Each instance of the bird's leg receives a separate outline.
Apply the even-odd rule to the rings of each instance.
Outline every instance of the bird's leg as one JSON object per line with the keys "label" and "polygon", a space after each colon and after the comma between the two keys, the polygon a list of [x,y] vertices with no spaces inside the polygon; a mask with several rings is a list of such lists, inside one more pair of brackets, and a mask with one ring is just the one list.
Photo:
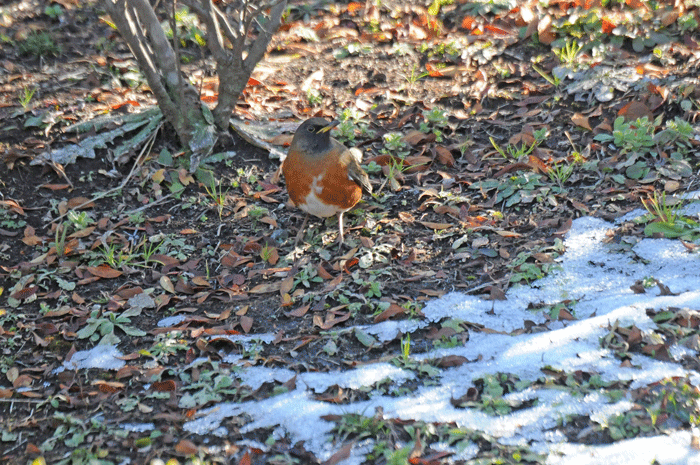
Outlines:
{"label": "bird's leg", "polygon": [[295,240],[294,246],[296,247],[299,241],[303,236],[304,229],[308,220],[309,214],[310,213],[306,213],[304,220],[299,230]]}
{"label": "bird's leg", "polygon": [[339,248],[342,248],[344,241],[344,237],[343,228],[344,230],[343,223],[343,213],[345,212],[339,212],[338,215],[339,238]]}

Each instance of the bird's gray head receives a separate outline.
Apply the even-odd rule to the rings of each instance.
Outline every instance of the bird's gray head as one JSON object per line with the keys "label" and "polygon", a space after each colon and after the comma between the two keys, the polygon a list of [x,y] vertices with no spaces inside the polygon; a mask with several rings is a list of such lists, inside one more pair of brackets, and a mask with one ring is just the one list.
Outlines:
{"label": "bird's gray head", "polygon": [[297,130],[292,141],[292,146],[303,150],[322,151],[331,146],[331,141],[330,130],[340,123],[336,120],[330,122],[323,118],[314,117],[307,120],[302,123]]}

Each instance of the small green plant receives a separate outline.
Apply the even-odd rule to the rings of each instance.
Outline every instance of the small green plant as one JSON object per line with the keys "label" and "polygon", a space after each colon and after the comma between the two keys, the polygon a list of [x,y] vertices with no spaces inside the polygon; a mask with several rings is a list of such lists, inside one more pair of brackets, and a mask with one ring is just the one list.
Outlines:
{"label": "small green plant", "polygon": [[57,256],[62,257],[65,255],[66,249],[66,236],[68,229],[68,223],[67,222],[61,223],[56,227],[54,242],[49,244],[55,248]]}
{"label": "small green plant", "polygon": [[197,381],[192,380],[189,376],[183,373],[180,377],[183,377],[185,382],[183,388],[184,394],[180,399],[178,405],[181,408],[193,408],[204,405],[211,402],[220,402],[226,397],[237,399],[240,395],[240,391],[233,375],[228,370],[214,369],[202,369]]}
{"label": "small green plant", "polygon": [[573,173],[574,168],[574,164],[564,163],[558,163],[550,168],[547,174],[550,180],[557,183],[560,189],[564,187],[563,186]]}
{"label": "small green plant", "polygon": [[545,71],[534,64],[531,64],[532,68],[539,74],[548,82],[552,85],[556,87],[557,87],[561,84],[562,80],[558,77],[555,75],[550,76],[550,75],[545,72]]}
{"label": "small green plant", "polygon": [[27,55],[39,57],[46,56],[58,56],[62,50],[60,46],[56,44],[52,37],[49,33],[42,31],[32,32],[26,37],[26,39],[18,43],[18,50],[21,55]]}
{"label": "small green plant", "polygon": [[26,110],[36,91],[36,88],[31,88],[24,86],[18,100],[22,108]]}
{"label": "small green plant", "polygon": [[409,319],[416,319],[423,316],[422,311],[422,305],[418,302],[410,301],[400,305],[406,310],[406,314]]}
{"label": "small green plant", "polygon": [[403,76],[407,83],[407,85],[400,88],[399,91],[407,90],[410,95],[416,82],[430,75],[427,71],[421,72],[417,72],[418,66],[417,64],[414,64],[410,74],[403,75]]}
{"label": "small green plant", "polygon": [[650,236],[657,234],[662,234],[667,238],[681,238],[692,241],[700,236],[700,223],[684,216],[679,213],[682,206],[682,202],[677,202],[672,207],[667,201],[665,192],[660,195],[655,191],[652,197],[641,201],[648,213],[642,220],[652,219],[653,221],[647,224],[644,230],[645,235]]}
{"label": "small green plant", "polygon": [[[182,7],[175,12],[175,23],[178,30],[178,36],[181,47],[185,47],[189,44],[194,44],[200,47],[206,46],[206,42],[204,38],[204,34],[202,30],[199,26],[199,20],[197,16],[189,11],[187,7]],[[173,33],[170,22],[167,23],[166,35],[171,39],[173,38]]]}
{"label": "small green plant", "polygon": [[418,376],[424,376],[431,379],[439,374],[440,370],[434,366],[430,365],[427,361],[423,361],[419,362],[411,357],[411,341],[410,334],[406,334],[406,336],[400,340],[400,354],[392,359],[391,363],[398,367],[415,372]]}
{"label": "small green plant", "polygon": [[428,14],[432,16],[437,16],[439,13],[442,6],[445,6],[450,5],[454,3],[454,0],[433,0],[431,4],[428,9]]}
{"label": "small green plant", "polygon": [[453,41],[446,43],[441,43],[430,45],[426,42],[422,43],[419,49],[420,53],[425,53],[429,58],[436,57],[444,58],[455,57],[459,57],[462,53],[458,45]]}
{"label": "small green plant", "polygon": [[614,122],[612,134],[599,134],[593,138],[603,143],[612,142],[619,149],[621,154],[643,154],[650,153],[654,145],[653,133],[655,128],[661,124],[660,115],[656,120],[651,121],[645,116],[634,121],[626,122],[624,117],[620,116]]}
{"label": "small green plant", "polygon": [[71,224],[74,230],[80,231],[85,229],[94,223],[94,219],[90,218],[87,212],[83,211],[79,213],[73,210],[68,212],[67,217],[68,220]]}
{"label": "small green plant", "polygon": [[387,133],[383,136],[384,146],[387,152],[399,153],[406,148],[406,144],[403,140],[402,134],[397,132],[391,132]]}
{"label": "small green plant", "polygon": [[538,146],[544,141],[547,135],[547,128],[542,128],[533,132],[533,141],[529,148],[526,144],[522,144],[518,147],[509,144],[504,151],[496,142],[493,137],[490,137],[490,141],[495,150],[504,158],[512,158],[518,160],[528,155]]}
{"label": "small green plant", "polygon": [[578,55],[584,46],[576,41],[570,41],[565,44],[565,46],[559,49],[555,49],[553,50],[555,54],[563,64],[570,66],[576,65]]}
{"label": "small green plant", "polygon": [[61,463],[81,464],[94,463],[105,463],[105,459],[109,456],[109,450],[91,443],[91,438],[96,436],[110,433],[106,422],[100,421],[99,416],[92,417],[89,421],[69,414],[55,413],[51,419],[54,429],[54,434],[41,444],[40,450],[47,452],[55,450],[58,443],[63,443],[71,451],[66,461]]}
{"label": "small green plant", "polygon": [[218,216],[221,221],[223,210],[226,204],[226,196],[228,189],[224,191],[223,188],[222,183],[216,181],[212,176],[210,186],[204,186],[207,193],[212,200],[217,210]]}
{"label": "small green plant", "polygon": [[480,378],[474,380],[475,386],[479,393],[479,397],[474,400],[468,400],[460,402],[459,407],[469,407],[478,409],[489,415],[508,415],[513,409],[522,407],[525,402],[521,401],[508,400],[503,397],[510,393],[519,392],[530,386],[532,383],[528,381],[521,381],[517,375],[505,373],[497,373],[495,374],[488,374]]}
{"label": "small green plant", "polygon": [[255,225],[259,222],[262,217],[269,214],[269,210],[267,208],[259,206],[251,206],[248,211],[248,215],[252,220]]}
{"label": "small green plant", "polygon": [[336,425],[333,430],[341,439],[341,441],[352,439],[356,441],[369,438],[379,441],[384,440],[391,434],[391,430],[384,420],[378,417],[369,417],[358,414],[347,414],[342,416]]}
{"label": "small green plant", "polygon": [[677,22],[681,32],[693,31],[697,30],[699,26],[694,14],[690,12],[678,18]]}
{"label": "small green plant", "polygon": [[59,19],[62,14],[63,16],[63,11],[62,7],[58,4],[53,4],[55,5],[46,6],[44,10],[44,13],[52,19],[55,20]]}
{"label": "small green plant", "polygon": [[375,298],[381,298],[382,292],[381,294],[382,285],[377,281],[372,281],[368,283],[368,288],[366,292],[365,291],[365,295],[368,299]]}
{"label": "small green plant", "polygon": [[542,176],[535,173],[527,172],[520,172],[518,175],[512,176],[503,181],[497,180],[487,180],[474,183],[470,186],[470,189],[477,189],[485,193],[495,189],[497,192],[495,201],[499,203],[505,201],[505,206],[508,207],[521,203],[543,202],[547,201],[551,189],[546,184],[542,182]]}
{"label": "small green plant", "polygon": [[27,223],[24,220],[20,219],[18,214],[11,211],[0,208],[0,227],[11,229],[20,229],[25,227]]}
{"label": "small green plant", "polygon": [[307,100],[310,106],[313,106],[321,104],[323,102],[323,98],[321,94],[318,90],[313,88],[309,88],[306,93],[307,97]]}
{"label": "small green plant", "polygon": [[180,334],[169,333],[167,334],[159,334],[157,335],[153,344],[149,350],[140,352],[144,355],[152,357],[156,360],[164,363],[168,362],[170,356],[174,356],[179,352],[186,352],[189,347],[185,341],[177,338]]}
{"label": "small green plant", "polygon": [[437,142],[443,142],[443,134],[441,129],[447,126],[448,119],[446,111],[438,108],[433,108],[432,110],[423,112],[423,114],[425,121],[421,122],[419,128],[420,132],[428,133],[432,132],[435,136]]}
{"label": "small green plant", "polygon": [[[558,264],[553,262],[563,250],[563,244],[560,239],[556,239],[554,245],[550,247],[545,247],[537,251],[520,252],[517,256],[507,267],[513,272],[510,279],[510,283],[515,283],[524,282],[528,283],[544,277],[554,270],[559,268]],[[544,262],[539,260],[535,260],[533,256],[535,252],[546,254],[551,260]]]}
{"label": "small green plant", "polygon": [[689,153],[693,146],[691,141],[695,135],[693,126],[688,122],[678,117],[673,120],[666,121],[664,129],[658,132],[654,137],[654,142],[658,143],[661,147],[669,148],[671,158],[677,159],[681,159]]}
{"label": "small green plant", "polygon": [[361,137],[372,138],[376,133],[370,129],[367,123],[363,121],[361,115],[355,110],[347,107],[337,118],[341,123],[333,129],[333,135],[342,142],[354,145],[358,132]]}
{"label": "small green plant", "polygon": [[101,261],[115,269],[120,269],[122,266],[130,264],[134,258],[132,255],[124,251],[124,248],[119,244],[114,243],[110,244],[103,244],[100,249],[101,255]]}
{"label": "small green plant", "polygon": [[400,347],[401,345],[401,359],[404,364],[407,364],[410,360],[410,355],[411,341],[410,334],[406,334],[404,338],[401,339]]}
{"label": "small green plant", "polygon": [[141,225],[141,224],[145,223],[146,219],[145,215],[143,211],[139,211],[129,215],[129,221],[137,225]]}
{"label": "small green plant", "polygon": [[338,49],[334,52],[334,58],[340,60],[352,56],[356,56],[368,54],[371,50],[371,47],[368,45],[364,45],[358,42],[353,42],[342,47]]}
{"label": "small green plant", "polygon": [[84,327],[76,333],[79,339],[88,339],[94,342],[100,341],[99,344],[119,344],[120,338],[115,334],[115,330],[119,329],[129,336],[136,337],[141,337],[146,335],[147,333],[131,325],[131,318],[140,314],[141,308],[130,308],[118,314],[109,311],[104,313],[100,310],[93,310],[88,318]]}
{"label": "small green plant", "polygon": [[312,283],[319,283],[323,281],[321,277],[317,275],[317,271],[316,267],[311,264],[309,264],[300,269],[297,273],[294,278],[293,285],[293,290],[300,284],[306,288],[310,288]]}

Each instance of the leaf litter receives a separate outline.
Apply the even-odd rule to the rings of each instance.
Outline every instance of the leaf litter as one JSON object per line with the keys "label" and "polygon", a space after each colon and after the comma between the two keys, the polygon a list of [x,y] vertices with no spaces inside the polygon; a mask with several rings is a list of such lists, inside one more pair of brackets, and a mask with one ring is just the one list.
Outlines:
{"label": "leaf litter", "polygon": [[[34,457],[146,461],[153,457],[230,457],[239,462],[290,457],[311,462],[382,463],[403,458],[423,464],[511,458],[529,463],[637,463],[653,454],[660,463],[686,463],[697,445],[697,299],[696,290],[697,213],[690,197],[673,205],[657,194],[691,192],[697,181],[697,130],[682,125],[695,119],[693,77],[698,47],[689,31],[698,11],[684,4],[655,13],[643,3],[601,8],[597,5],[536,5],[394,4],[325,6],[312,13],[295,4],[268,57],[256,71],[237,113],[247,120],[281,119],[280,128],[293,131],[293,120],[319,115],[343,120],[334,136],[361,149],[379,195],[366,200],[349,223],[352,249],[336,251],[333,224],[312,223],[299,250],[291,246],[302,217],[286,205],[286,195],[275,175],[278,163],[240,140],[222,148],[193,178],[181,162],[184,155],[164,139],[149,147],[142,132],[127,133],[118,155],[97,147],[97,159],[68,164],[46,159],[48,135],[64,137],[55,121],[83,122],[102,112],[123,112],[152,101],[140,87],[54,88],[55,102],[27,113],[12,103],[3,161],[8,169],[0,221],[0,313],[3,344],[3,411],[16,419],[3,432],[3,458]],[[98,66],[78,68],[93,83],[129,63],[89,48]],[[283,153],[290,134],[259,130],[246,141]],[[46,75],[25,73],[9,85],[47,85]],[[82,53],[72,48],[51,72],[79,65]],[[74,134],[68,145],[110,141]],[[104,34],[100,26],[65,32],[83,38],[86,32]],[[530,61],[534,32],[545,47]],[[590,44],[577,51],[571,40],[586,33]],[[213,79],[202,79],[204,95],[215,95]],[[31,57],[7,66],[35,69]],[[25,164],[42,159],[46,172]]]}

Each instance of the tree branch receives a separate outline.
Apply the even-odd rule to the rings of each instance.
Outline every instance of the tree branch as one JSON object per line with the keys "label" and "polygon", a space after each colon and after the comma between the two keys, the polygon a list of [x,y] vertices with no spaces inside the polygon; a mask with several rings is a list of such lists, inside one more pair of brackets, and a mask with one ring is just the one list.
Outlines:
{"label": "tree branch", "polygon": [[248,55],[244,61],[244,67],[251,72],[257,63],[261,60],[265,53],[268,45],[273,35],[278,28],[287,3],[287,0],[280,0],[271,9],[269,21],[266,28],[261,28],[261,32],[250,47]]}

